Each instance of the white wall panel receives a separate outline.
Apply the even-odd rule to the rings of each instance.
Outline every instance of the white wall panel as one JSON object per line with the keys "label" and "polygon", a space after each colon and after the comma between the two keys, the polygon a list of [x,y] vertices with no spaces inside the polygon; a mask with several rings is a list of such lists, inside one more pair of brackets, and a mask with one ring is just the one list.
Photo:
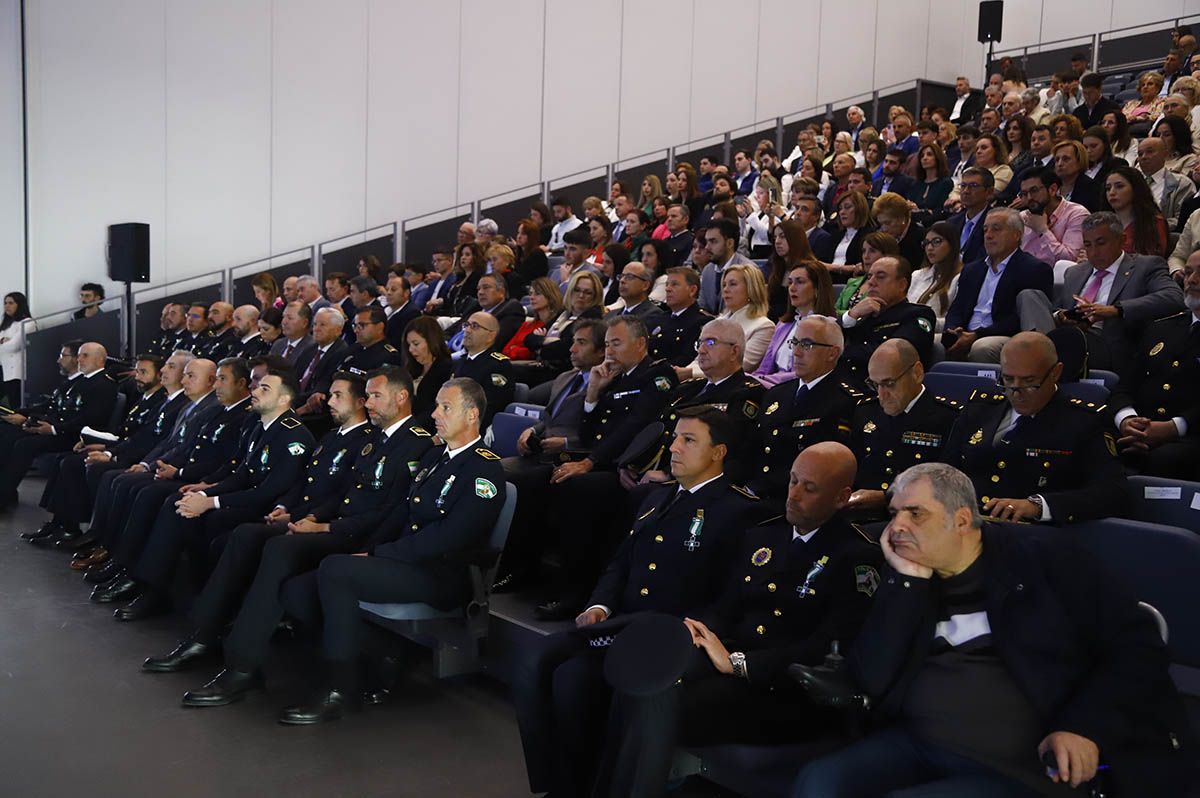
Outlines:
{"label": "white wall panel", "polygon": [[[1043,40],[1054,38],[1040,33],[1043,25],[1043,5],[1049,5],[1040,0],[1005,0],[1004,8],[1002,40],[996,44],[996,51],[1038,42],[1040,34]],[[977,38],[978,26],[978,3],[966,3],[964,36],[968,41],[975,42]],[[1077,19],[1085,19],[1089,9],[1095,9],[1098,4],[1087,0],[1062,0],[1058,5],[1072,10]]]}
{"label": "white wall panel", "polygon": [[957,75],[965,74],[974,81],[978,79],[973,73],[963,73],[962,68],[966,51],[964,36],[964,20],[966,16],[966,5],[958,0],[928,0],[928,44],[926,48],[924,70],[928,78],[951,83]]}
{"label": "white wall panel", "polygon": [[888,41],[888,46],[879,40],[875,48],[874,82],[876,86],[884,86],[916,76],[913,69],[923,70],[925,66],[925,55],[932,42],[929,35],[929,9],[927,3],[919,2],[899,3],[885,2],[878,3],[876,17],[878,39]]}
{"label": "white wall panel", "polygon": [[[463,0],[461,39],[460,123],[458,131],[458,194],[460,203],[503,192],[537,179],[541,133],[540,92],[542,53],[543,3],[524,0]],[[570,67],[594,63],[580,56]]]}
{"label": "white wall panel", "polygon": [[[1073,2],[1062,3],[1051,1],[1041,3],[1042,13],[1040,35],[1043,42],[1090,34],[1097,30],[1108,29],[1111,17],[1111,3],[1098,2],[1090,4],[1085,11]],[[1008,10],[1006,2],[1005,15],[1006,28],[1008,20]]]}
{"label": "white wall panel", "polygon": [[[173,44],[166,50],[166,143],[165,272],[154,275],[157,282],[210,271],[271,254],[270,227],[271,193],[271,0],[211,0],[200,6],[189,0],[171,0],[167,6],[167,40]],[[220,57],[214,58],[213,42],[220,42]]]}
{"label": "white wall panel", "polygon": [[[821,0],[818,85],[817,102],[826,103],[871,90],[876,46],[875,29],[877,0],[849,4],[842,0]],[[914,50],[911,54],[915,61],[919,54]]]}
{"label": "white wall panel", "polygon": [[1112,4],[1110,25],[1105,27],[1116,28],[1140,25],[1147,22],[1173,18],[1178,15],[1195,12],[1189,12],[1186,7],[1189,3],[1184,0],[1138,0],[1134,3],[1127,0],[1114,0]]}
{"label": "white wall panel", "polygon": [[815,4],[800,4],[812,14],[796,17],[797,4],[791,0],[760,0],[760,19],[758,47],[756,121],[789,113],[816,105],[817,48],[819,40],[819,30],[816,24]]}
{"label": "white wall panel", "polygon": [[24,176],[22,138],[21,56],[20,47],[20,15],[19,0],[0,0],[0,264],[4,264],[2,292],[25,291],[24,256]]}
{"label": "white wall panel", "polygon": [[[690,138],[695,139],[754,122],[754,107],[756,96],[756,57],[751,48],[757,40],[758,2],[748,0],[732,5],[724,0],[695,0],[692,39]],[[670,60],[665,57],[662,63],[662,75],[671,73]],[[679,42],[675,36],[666,41]],[[664,84],[663,91],[671,90]]]}
{"label": "white wall panel", "polygon": [[543,106],[545,113],[542,138],[542,171],[548,177],[572,173],[617,159],[620,115],[622,0],[592,0],[585,4],[546,2],[545,64],[553,66],[545,71]]}
{"label": "white wall panel", "polygon": [[365,228],[366,70],[366,0],[347,0],[334,4],[318,0],[289,0],[274,7],[272,47],[272,184],[271,249],[278,252]]}
{"label": "white wall panel", "polygon": [[[459,37],[444,33],[459,30],[460,3],[456,0],[425,4],[396,3],[391,0],[374,0],[370,3],[368,118],[367,225],[377,225],[456,204],[457,183],[456,179],[459,66]],[[445,35],[425,35],[436,30]]]}
{"label": "white wall panel", "polygon": [[28,292],[35,313],[59,310],[76,303],[79,283],[104,277],[107,225],[138,220],[151,224],[152,272],[162,275],[164,266],[165,147],[164,142],[164,8],[154,0],[114,0],[101,4],[56,1],[31,4],[27,9],[27,38],[30,98],[28,115],[31,186],[29,190],[32,270]]}
{"label": "white wall panel", "polygon": [[[690,107],[691,101],[690,70],[679,65],[691,63],[693,43],[691,29],[693,4],[688,0],[660,0],[651,4],[638,0],[624,0],[623,33],[620,86],[622,112],[620,120],[620,158],[633,157],[657,148],[680,143],[689,138]],[[660,78],[665,73],[676,73],[680,85],[669,91]]]}

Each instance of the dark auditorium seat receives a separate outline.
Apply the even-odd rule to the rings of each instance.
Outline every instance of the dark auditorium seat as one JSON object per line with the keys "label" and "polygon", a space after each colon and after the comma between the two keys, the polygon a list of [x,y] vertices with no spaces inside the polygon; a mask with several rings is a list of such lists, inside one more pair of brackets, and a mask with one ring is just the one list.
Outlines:
{"label": "dark auditorium seat", "polygon": [[517,442],[520,435],[524,430],[537,424],[539,418],[508,412],[500,412],[494,417],[492,423],[492,443],[490,447],[495,453],[502,457],[511,457],[518,455]]}
{"label": "dark auditorium seat", "polygon": [[1191,482],[1151,476],[1134,475],[1128,478],[1129,497],[1128,510],[1130,517],[1135,520],[1149,523],[1173,525],[1200,533],[1200,482]]}
{"label": "dark auditorium seat", "polygon": [[926,388],[937,395],[963,403],[967,402],[975,391],[997,391],[998,387],[994,378],[987,376],[976,376],[933,370],[925,375],[924,384]]}

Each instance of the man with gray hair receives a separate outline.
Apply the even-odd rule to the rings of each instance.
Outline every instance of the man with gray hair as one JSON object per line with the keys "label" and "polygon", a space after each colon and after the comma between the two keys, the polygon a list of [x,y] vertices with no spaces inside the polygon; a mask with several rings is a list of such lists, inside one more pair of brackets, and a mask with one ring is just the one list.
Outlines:
{"label": "man with gray hair", "polygon": [[332,304],[323,296],[320,284],[315,276],[306,274],[298,277],[297,286],[299,300],[305,302],[315,314],[319,310]]}
{"label": "man with gray hair", "polygon": [[965,265],[960,275],[957,295],[946,315],[943,338],[947,359],[989,363],[995,363],[1006,340],[1023,328],[1017,311],[1016,298],[1025,289],[1040,289],[1049,299],[1053,289],[1053,268],[1019,249],[1025,226],[1020,212],[1010,208],[993,208],[984,219],[984,259]]}
{"label": "man with gray hair", "polygon": [[1076,327],[1084,332],[1090,366],[1124,373],[1131,362],[1133,347],[1142,328],[1149,322],[1184,310],[1183,292],[1168,274],[1166,260],[1157,256],[1128,254],[1123,250],[1124,224],[1112,211],[1088,215],[1081,224],[1083,246],[1088,259],[1066,269],[1061,296],[1054,303],[1041,291],[1028,289],[1020,293],[1017,302],[1023,326],[1045,333],[1059,327]]}
{"label": "man with gray hair", "polygon": [[484,218],[479,220],[475,227],[475,243],[481,246],[485,252],[487,247],[490,243],[499,233],[499,227],[496,221],[489,218]]}
{"label": "man with gray hair", "polygon": [[970,478],[949,465],[928,462],[902,472],[889,494],[891,520],[879,540],[888,568],[847,661],[853,681],[871,700],[874,717],[884,722],[878,731],[803,768],[793,793],[798,798],[853,798],[890,794],[1018,796],[1064,793],[1093,779],[1103,757],[1116,792],[1156,796],[1183,795],[1193,754],[1184,709],[1168,671],[1169,655],[1154,623],[1122,580],[1114,579],[1086,550],[1061,536],[1046,537],[982,522]]}
{"label": "man with gray hair", "polygon": [[1039,90],[1034,88],[1028,88],[1020,93],[1021,107],[1027,117],[1029,117],[1035,126],[1045,124],[1051,115],[1047,108],[1041,102],[1042,99]]}

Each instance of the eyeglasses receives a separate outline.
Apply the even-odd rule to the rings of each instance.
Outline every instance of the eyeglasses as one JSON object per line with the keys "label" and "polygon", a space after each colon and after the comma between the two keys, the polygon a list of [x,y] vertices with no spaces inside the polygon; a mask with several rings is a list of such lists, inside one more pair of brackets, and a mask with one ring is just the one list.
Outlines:
{"label": "eyeglasses", "polygon": [[815,341],[809,338],[799,339],[792,337],[786,342],[794,349],[798,347],[806,351],[811,351],[814,347],[831,348],[836,348],[834,345]]}
{"label": "eyeglasses", "polygon": [[1021,189],[1018,193],[1017,197],[1025,198],[1044,191],[1044,187],[1035,187],[1034,189],[1028,190]]}
{"label": "eyeglasses", "polygon": [[476,330],[489,330],[491,329],[474,321],[469,321],[464,324],[464,328],[475,331]]}
{"label": "eyeglasses", "polygon": [[961,182],[960,185],[960,192],[963,190],[978,190],[983,188],[983,183],[975,183]]}
{"label": "eyeglasses", "polygon": [[866,386],[877,393],[881,388],[889,390],[894,390],[898,382],[903,376],[913,369],[918,361],[914,361],[910,366],[905,369],[899,374],[892,378],[882,380],[877,382],[869,378],[863,379]]}
{"label": "eyeglasses", "polygon": [[616,278],[621,282],[624,282],[636,279],[649,282],[649,279],[643,275],[631,273],[623,273]]}
{"label": "eyeglasses", "polygon": [[706,348],[712,348],[719,344],[734,346],[736,345],[732,342],[723,341],[712,337],[708,338],[698,339],[694,345],[695,351],[699,352],[702,345]]}
{"label": "eyeglasses", "polygon": [[935,237],[923,240],[923,244],[924,248],[937,247],[941,245],[947,241],[943,238],[939,237]]}
{"label": "eyeglasses", "polygon": [[1022,385],[1017,385],[1013,384],[1017,378],[1003,375],[997,380],[997,385],[1004,393],[1012,395],[1030,395],[1040,390],[1046,383],[1055,366],[1053,366],[1041,377],[1040,381],[1034,384]]}

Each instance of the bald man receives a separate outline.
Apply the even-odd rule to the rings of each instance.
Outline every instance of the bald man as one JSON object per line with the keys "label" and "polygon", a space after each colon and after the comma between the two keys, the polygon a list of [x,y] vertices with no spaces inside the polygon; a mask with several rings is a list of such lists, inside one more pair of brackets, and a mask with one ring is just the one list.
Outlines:
{"label": "bald man", "polygon": [[499,351],[497,340],[500,330],[500,321],[485,310],[471,314],[463,325],[463,356],[455,361],[454,377],[473,379],[483,387],[487,400],[487,405],[480,428],[485,431],[496,413],[502,410],[513,400],[515,389],[511,360]]}
{"label": "bald man", "polygon": [[859,632],[879,583],[883,559],[879,546],[842,516],[855,483],[856,465],[854,455],[844,444],[828,441],[807,446],[792,462],[784,514],[747,529],[730,570],[728,588],[711,608],[683,621],[694,643],[691,662],[679,683],[645,697],[618,693],[616,703],[623,719],[622,740],[610,739],[607,760],[615,759],[615,767],[603,771],[595,795],[647,796],[664,794],[675,745],[754,744],[797,742],[827,733],[826,717],[786,673],[790,663],[820,664],[835,640],[846,650]]}
{"label": "bald man", "polygon": [[262,339],[258,329],[258,323],[260,316],[260,309],[254,305],[248,304],[237,307],[232,313],[232,327],[235,337],[230,356],[239,357],[250,360],[268,353],[269,345]]}
{"label": "bald man", "polygon": [[211,304],[208,311],[208,328],[210,336],[199,356],[218,362],[226,357],[231,356],[239,337],[233,326],[234,307],[228,302],[218,301]]}
{"label": "bald man", "polygon": [[1001,520],[1068,523],[1121,514],[1125,489],[1125,475],[1117,456],[1115,436],[1104,406],[1065,397],[1057,390],[1063,368],[1052,341],[1042,333],[1024,331],[1011,338],[1001,350],[1001,384],[994,391],[976,391],[955,424],[946,447],[944,461],[967,473],[973,480],[984,515]]}
{"label": "bald man", "polygon": [[41,414],[14,414],[24,417],[20,430],[0,438],[0,508],[15,505],[18,500],[17,488],[35,457],[43,453],[68,451],[74,446],[84,426],[91,426],[100,429],[106,427],[111,417],[118,386],[104,371],[107,354],[105,346],[90,341],[78,347],[75,374],[67,376],[71,383],[55,406],[46,406]]}

